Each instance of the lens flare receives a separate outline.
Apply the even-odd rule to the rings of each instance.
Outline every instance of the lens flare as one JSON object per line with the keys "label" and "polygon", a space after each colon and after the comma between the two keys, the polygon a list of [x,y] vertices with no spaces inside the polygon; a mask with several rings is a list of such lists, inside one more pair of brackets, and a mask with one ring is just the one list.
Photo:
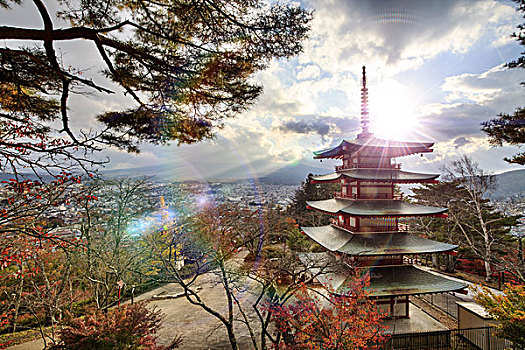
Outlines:
{"label": "lens flare", "polygon": [[393,140],[406,138],[412,134],[418,126],[418,121],[415,116],[415,112],[414,99],[409,92],[407,87],[394,81],[380,83],[370,91],[370,116],[371,130],[379,137]]}
{"label": "lens flare", "polygon": [[385,8],[383,9],[379,9],[375,11],[371,18],[371,22],[378,24],[394,24],[415,25],[421,23],[421,16],[419,12],[413,9],[405,8]]}

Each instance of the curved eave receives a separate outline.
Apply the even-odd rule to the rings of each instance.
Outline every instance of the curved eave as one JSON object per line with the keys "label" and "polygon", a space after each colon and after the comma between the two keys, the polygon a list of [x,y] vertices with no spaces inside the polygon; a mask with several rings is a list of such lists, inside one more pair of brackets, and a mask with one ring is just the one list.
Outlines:
{"label": "curved eave", "polygon": [[411,255],[420,254],[443,253],[456,249],[459,246],[430,240],[414,235],[406,233],[392,233],[388,234],[382,233],[376,233],[372,234],[354,234],[351,240],[337,251],[350,255],[369,256],[392,255]]}
{"label": "curved eave", "polygon": [[[413,266],[386,266],[384,267],[375,267],[370,270],[370,287],[368,287],[372,296],[377,297],[397,296],[418,295],[460,291],[466,288],[467,284],[436,275],[422,270]],[[339,290],[344,291],[344,284]]]}
{"label": "curved eave", "polygon": [[408,172],[396,169],[352,169],[346,171],[336,172],[326,175],[310,176],[310,180],[314,183],[319,182],[335,182],[343,177],[347,179],[351,182],[356,181],[379,182],[407,183],[425,183],[427,182],[434,183],[439,174],[431,174]]}
{"label": "curved eave", "polygon": [[[370,279],[370,286],[366,288],[369,290],[372,297],[385,297],[430,294],[461,291],[465,289],[467,284],[446,278],[420,269],[410,265],[402,265],[400,266],[384,266],[374,267],[369,269]],[[297,255],[300,260],[316,277],[319,282],[328,289],[340,294],[348,292],[352,285],[353,272],[351,268],[335,260],[334,257],[327,253],[302,253]]]}
{"label": "curved eave", "polygon": [[309,237],[324,247],[331,251],[335,251],[354,256],[406,255],[440,253],[451,251],[459,246],[450,244],[434,241],[410,234],[397,232],[393,233],[364,233],[354,234],[349,231],[331,225],[318,227],[301,227],[301,230]]}
{"label": "curved eave", "polygon": [[350,201],[339,199],[334,198],[332,199],[316,201],[306,201],[307,208],[312,208],[324,212],[332,214],[336,214],[347,207],[348,207]]}
{"label": "curved eave", "polygon": [[332,158],[336,158],[343,155],[344,151],[343,146],[348,143],[347,141],[343,140],[340,144],[334,147],[322,150],[316,151],[313,152],[314,156],[314,159]]}
{"label": "curved eave", "polygon": [[332,199],[317,201],[307,201],[307,206],[320,211],[332,214],[336,214],[341,213],[356,217],[405,217],[428,216],[439,216],[445,213],[449,209],[445,208],[426,206],[394,200],[357,200],[353,201],[334,198]]}
{"label": "curved eave", "polygon": [[335,172],[334,173],[323,175],[313,175],[309,177],[310,181],[312,181],[312,183],[327,182],[335,182],[339,180],[339,179],[343,177],[343,173],[339,173]]}
{"label": "curved eave", "polygon": [[433,152],[432,146],[435,144],[431,142],[408,142],[387,140],[374,137],[368,137],[352,140],[344,140],[338,145],[334,147],[314,152],[314,159],[333,158],[338,158],[347,153],[382,154],[380,155],[391,157],[397,157],[420,153],[426,153]]}
{"label": "curved eave", "polygon": [[344,246],[351,240],[353,235],[351,232],[341,229],[335,227],[331,225],[315,227],[301,227],[301,230],[310,238],[322,246],[331,251],[337,251]]}

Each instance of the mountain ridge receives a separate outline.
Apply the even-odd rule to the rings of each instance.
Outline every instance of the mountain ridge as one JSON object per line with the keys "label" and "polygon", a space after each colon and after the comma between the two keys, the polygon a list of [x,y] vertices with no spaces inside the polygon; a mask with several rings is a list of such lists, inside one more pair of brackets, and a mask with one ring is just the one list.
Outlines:
{"label": "mountain ridge", "polygon": [[[183,170],[164,165],[120,169],[102,170],[101,175],[108,178],[123,177],[134,177],[153,176],[153,181],[171,181],[175,182],[198,181],[216,181],[223,182],[256,180],[262,183],[267,183],[287,185],[299,185],[305,181],[309,173],[320,174],[327,174],[333,171],[332,169],[317,167],[305,162],[293,163],[261,176],[254,175],[250,170],[254,168],[246,166],[234,168],[226,171],[218,172],[218,177],[217,175],[206,178],[202,176],[195,170],[193,174],[185,173],[183,177],[177,175]],[[518,169],[505,172],[495,175],[496,179],[496,188],[490,191],[490,197],[494,199],[501,199],[516,196],[525,196],[525,169]],[[9,173],[0,173],[0,181],[8,181],[15,176]],[[21,174],[22,178],[33,180],[39,179],[33,174]],[[41,175],[45,181],[49,181],[53,178],[48,175]]]}

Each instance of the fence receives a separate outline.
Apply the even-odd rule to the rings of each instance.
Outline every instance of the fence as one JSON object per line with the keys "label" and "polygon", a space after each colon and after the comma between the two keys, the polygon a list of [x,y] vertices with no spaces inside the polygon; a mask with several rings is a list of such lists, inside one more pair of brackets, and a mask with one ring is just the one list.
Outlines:
{"label": "fence", "polygon": [[425,295],[421,295],[417,297],[424,300],[447,314],[451,317],[457,320],[458,316],[457,315],[458,310],[456,302],[463,301],[462,299],[457,297],[452,293],[445,293]]}
{"label": "fence", "polygon": [[426,332],[419,332],[400,334],[393,334],[387,343],[383,348],[385,350],[396,350],[400,349],[409,350],[436,350],[440,349],[459,350],[495,350],[518,349],[510,341],[495,337],[493,327],[481,327],[477,328],[460,329]]}

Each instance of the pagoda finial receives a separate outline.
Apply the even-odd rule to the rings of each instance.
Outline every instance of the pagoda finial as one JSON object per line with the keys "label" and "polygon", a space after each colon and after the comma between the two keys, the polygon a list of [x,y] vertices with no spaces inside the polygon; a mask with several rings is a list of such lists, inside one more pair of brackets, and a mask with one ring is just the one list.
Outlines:
{"label": "pagoda finial", "polygon": [[366,74],[365,65],[362,68],[362,78],[361,101],[361,119],[362,133],[358,136],[365,136],[369,134],[369,129],[368,131],[369,126],[368,97],[368,90],[366,86]]}

